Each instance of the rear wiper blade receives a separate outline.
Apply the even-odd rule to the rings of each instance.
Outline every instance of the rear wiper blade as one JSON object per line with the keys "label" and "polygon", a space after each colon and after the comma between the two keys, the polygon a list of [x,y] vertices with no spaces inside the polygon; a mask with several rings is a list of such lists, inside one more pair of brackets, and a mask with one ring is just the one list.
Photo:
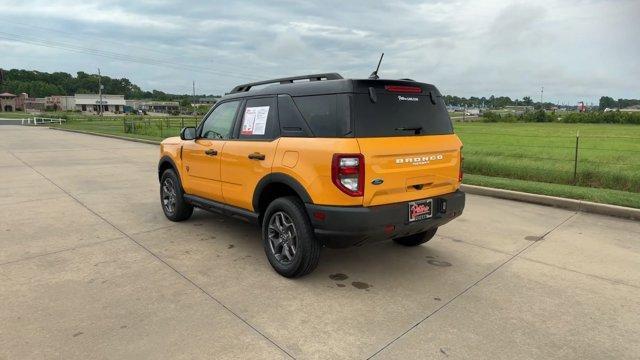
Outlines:
{"label": "rear wiper blade", "polygon": [[417,135],[421,133],[422,127],[420,126],[416,127],[401,127],[395,128],[395,130],[400,131],[413,131],[415,132],[413,133]]}

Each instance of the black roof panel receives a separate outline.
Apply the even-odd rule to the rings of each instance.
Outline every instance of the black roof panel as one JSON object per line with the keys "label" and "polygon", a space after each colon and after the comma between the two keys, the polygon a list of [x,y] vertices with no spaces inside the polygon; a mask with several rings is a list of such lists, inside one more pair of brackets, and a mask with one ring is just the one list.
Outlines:
{"label": "black roof panel", "polygon": [[287,82],[291,79],[300,79],[308,77],[313,75],[311,75],[265,81],[235,86],[234,91],[223,96],[222,100],[243,98],[248,97],[286,94],[293,97],[298,96],[320,95],[342,93],[366,93],[369,87],[373,87],[377,89],[383,89],[383,85],[395,85],[418,86],[422,88],[424,94],[434,90],[436,95],[440,96],[439,92],[434,85],[407,80],[380,79],[376,80],[364,79],[343,79],[336,73],[318,74],[312,76],[329,75],[338,75],[327,80],[303,81],[299,81]]}

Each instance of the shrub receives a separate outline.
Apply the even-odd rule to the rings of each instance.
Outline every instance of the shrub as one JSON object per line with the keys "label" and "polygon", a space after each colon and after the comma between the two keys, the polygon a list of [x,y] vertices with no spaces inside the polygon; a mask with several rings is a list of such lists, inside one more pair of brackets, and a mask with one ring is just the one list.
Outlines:
{"label": "shrub", "polygon": [[543,110],[536,110],[538,111],[530,112],[526,113],[522,115],[521,116],[524,122],[552,122],[557,120],[556,114],[552,113],[548,113]]}
{"label": "shrub", "polygon": [[481,116],[481,121],[486,122],[555,122],[557,121],[565,123],[596,123],[619,124],[636,124],[640,125],[640,112],[622,112],[618,111],[606,112],[593,111],[580,113],[576,112],[571,112],[560,115],[559,117],[557,113],[547,112],[540,110],[517,115],[512,113],[503,114],[501,115],[497,113],[488,111]]}
{"label": "shrub", "polygon": [[488,111],[484,113],[483,113],[481,117],[481,121],[486,122],[498,122],[502,121],[501,118],[502,117],[498,114],[493,112]]}
{"label": "shrub", "polygon": [[622,124],[640,124],[640,112],[621,112],[617,111],[609,112],[595,112],[575,113],[568,113],[561,118],[561,122],[568,123],[599,123]]}
{"label": "shrub", "polygon": [[512,113],[500,114],[492,112],[485,112],[482,116],[481,120],[484,122],[506,122],[510,123],[521,122],[552,122],[557,120],[556,114],[552,113],[548,113],[542,110],[540,110],[533,112],[529,112],[522,114],[517,115]]}

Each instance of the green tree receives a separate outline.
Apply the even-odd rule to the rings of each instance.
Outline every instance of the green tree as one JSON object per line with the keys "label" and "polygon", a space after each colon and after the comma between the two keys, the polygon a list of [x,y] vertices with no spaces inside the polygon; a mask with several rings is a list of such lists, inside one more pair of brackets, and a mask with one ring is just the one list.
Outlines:
{"label": "green tree", "polygon": [[604,110],[607,108],[616,108],[618,105],[616,101],[611,97],[607,96],[602,96],[599,100],[599,108],[600,110]]}
{"label": "green tree", "polygon": [[180,101],[180,106],[185,107],[189,107],[191,106],[191,102],[189,98],[187,97],[183,97]]}

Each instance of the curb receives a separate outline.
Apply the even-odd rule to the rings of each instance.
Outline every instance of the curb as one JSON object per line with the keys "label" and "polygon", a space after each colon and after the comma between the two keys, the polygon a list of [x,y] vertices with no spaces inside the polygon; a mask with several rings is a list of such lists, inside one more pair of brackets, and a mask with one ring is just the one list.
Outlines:
{"label": "curb", "polygon": [[20,119],[0,119],[0,125],[22,125],[22,123]]}
{"label": "curb", "polygon": [[640,209],[597,203],[581,200],[572,199],[520,192],[516,191],[462,184],[460,189],[469,194],[479,195],[518,201],[556,207],[571,210],[631,219],[636,220],[640,220]]}
{"label": "curb", "polygon": [[160,141],[141,139],[121,136],[108,134],[98,133],[87,131],[82,130],[66,129],[54,127],[48,127],[51,129],[61,131],[71,132],[91,135],[111,138],[141,143],[157,145],[160,145]]}
{"label": "curb", "polygon": [[[631,208],[613,205],[597,203],[587,201],[543,195],[493,188],[472,185],[462,184],[459,189],[469,194],[480,195],[536,204],[562,208],[574,211],[579,211],[636,220],[640,220],[640,209]],[[99,136],[129,141],[156,145],[160,145],[160,141],[149,140],[98,133],[80,130],[65,129],[53,127],[48,127],[50,129]]]}

